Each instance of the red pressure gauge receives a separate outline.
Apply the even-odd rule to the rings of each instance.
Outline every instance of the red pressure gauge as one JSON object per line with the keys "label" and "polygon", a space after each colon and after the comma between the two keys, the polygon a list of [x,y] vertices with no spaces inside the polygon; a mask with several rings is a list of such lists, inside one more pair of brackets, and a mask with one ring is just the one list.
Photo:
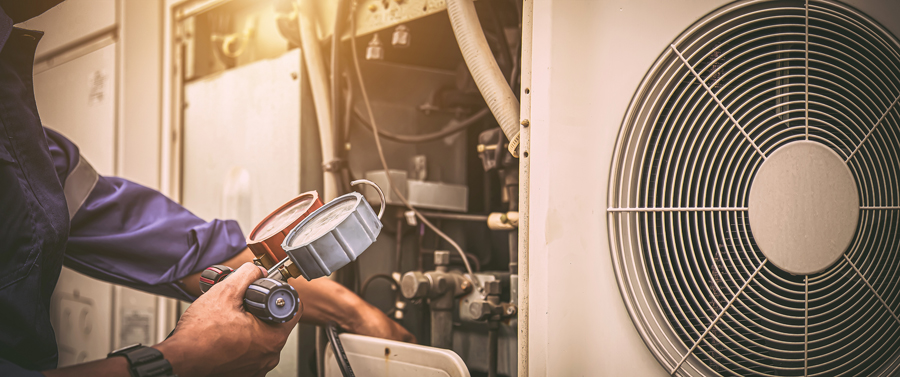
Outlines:
{"label": "red pressure gauge", "polygon": [[[287,255],[281,246],[286,236],[291,230],[311,213],[323,205],[316,191],[311,191],[302,194],[286,203],[264,218],[249,234],[246,243],[255,256],[257,263],[268,270],[287,257]],[[299,277],[299,270],[296,270],[296,266],[285,266],[290,274]]]}

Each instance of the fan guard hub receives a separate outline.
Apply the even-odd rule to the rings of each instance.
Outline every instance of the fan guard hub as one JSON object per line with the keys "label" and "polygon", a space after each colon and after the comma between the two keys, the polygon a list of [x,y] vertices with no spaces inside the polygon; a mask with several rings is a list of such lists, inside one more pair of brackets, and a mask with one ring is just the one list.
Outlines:
{"label": "fan guard hub", "polygon": [[749,199],[749,218],[752,234],[761,252],[774,264],[783,270],[795,275],[806,275],[821,272],[838,261],[853,239],[859,216],[859,202],[855,179],[841,157],[831,149],[819,143],[806,141],[800,141],[787,144],[775,151],[763,162],[752,183]]}

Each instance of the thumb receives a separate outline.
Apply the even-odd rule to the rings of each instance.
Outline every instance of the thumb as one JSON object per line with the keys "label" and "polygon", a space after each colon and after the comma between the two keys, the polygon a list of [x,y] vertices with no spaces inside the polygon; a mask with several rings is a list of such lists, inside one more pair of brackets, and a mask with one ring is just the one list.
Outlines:
{"label": "thumb", "polygon": [[262,271],[262,269],[251,263],[245,263],[232,273],[225,279],[216,284],[213,288],[220,287],[220,292],[226,299],[238,302],[242,302],[246,290],[251,283],[258,279],[265,277]]}

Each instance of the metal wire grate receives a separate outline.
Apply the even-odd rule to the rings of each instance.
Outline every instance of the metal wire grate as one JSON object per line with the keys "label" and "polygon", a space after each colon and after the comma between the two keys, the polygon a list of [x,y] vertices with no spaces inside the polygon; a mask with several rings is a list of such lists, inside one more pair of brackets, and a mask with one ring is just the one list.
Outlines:
{"label": "metal wire grate", "polygon": [[[620,132],[610,178],[608,218],[612,257],[625,302],[640,334],[662,365],[674,375],[754,375],[777,376],[893,375],[900,370],[900,237],[900,111],[900,46],[895,37],[867,16],[837,1],[739,1],[715,11],[680,35],[658,59],[636,93]],[[802,139],[827,145],[845,160],[858,186],[860,213],[855,237],[841,259],[823,272],[799,277],[783,271],[768,261],[754,241],[748,218],[748,195],[755,175],[764,160],[780,147]]]}

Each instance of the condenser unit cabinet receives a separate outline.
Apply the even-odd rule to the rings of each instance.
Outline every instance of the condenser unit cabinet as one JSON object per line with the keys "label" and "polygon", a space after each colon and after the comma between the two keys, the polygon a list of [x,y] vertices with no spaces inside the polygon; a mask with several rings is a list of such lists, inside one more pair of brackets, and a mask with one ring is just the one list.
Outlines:
{"label": "condenser unit cabinet", "polygon": [[677,376],[890,376],[900,374],[900,137],[900,2],[886,0],[692,1],[539,1],[527,2],[522,104],[523,211],[528,210],[521,242],[527,277],[520,283],[523,331],[520,340],[520,369],[532,375]]}

